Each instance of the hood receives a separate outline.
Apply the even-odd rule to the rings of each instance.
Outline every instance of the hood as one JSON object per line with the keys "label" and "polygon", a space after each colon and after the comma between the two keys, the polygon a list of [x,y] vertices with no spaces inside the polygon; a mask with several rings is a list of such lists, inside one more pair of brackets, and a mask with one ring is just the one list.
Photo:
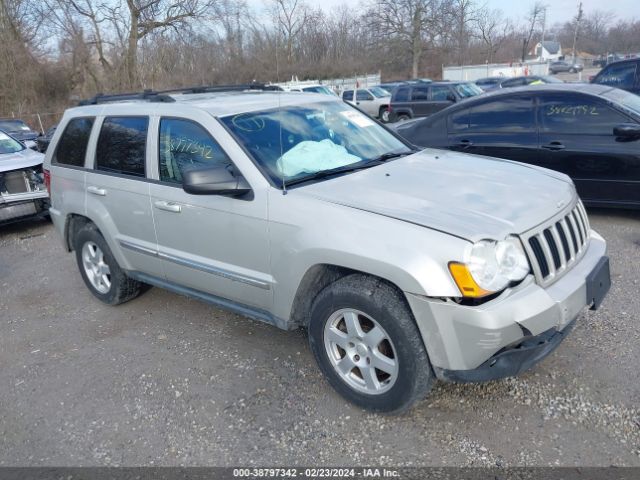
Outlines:
{"label": "hood", "polygon": [[44,159],[44,155],[28,148],[17,153],[5,154],[0,154],[0,172],[15,170],[31,167],[42,164]]}
{"label": "hood", "polygon": [[338,204],[431,228],[473,241],[485,238],[501,239],[510,234],[521,234],[552,217],[574,200],[576,193],[572,182],[566,175],[545,169],[510,161],[446,151],[429,149],[382,165],[302,187],[295,191],[331,203]]}

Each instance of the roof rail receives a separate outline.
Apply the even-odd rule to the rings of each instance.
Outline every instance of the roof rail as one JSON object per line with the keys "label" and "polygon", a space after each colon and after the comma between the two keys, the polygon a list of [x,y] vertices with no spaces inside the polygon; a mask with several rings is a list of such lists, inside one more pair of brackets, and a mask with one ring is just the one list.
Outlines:
{"label": "roof rail", "polygon": [[79,106],[93,105],[130,100],[146,100],[152,102],[174,102],[174,99],[167,95],[147,89],[140,93],[134,93],[112,94],[107,95],[100,93],[89,99],[83,100],[79,102]]}
{"label": "roof rail", "polygon": [[200,86],[185,87],[156,91],[147,89],[142,92],[134,93],[112,94],[107,95],[100,93],[89,99],[83,100],[78,103],[79,106],[93,105],[130,100],[145,100],[151,102],[176,102],[169,94],[193,94],[252,90],[275,91],[283,90],[278,86],[259,83],[249,83],[251,84],[229,85],[222,85]]}

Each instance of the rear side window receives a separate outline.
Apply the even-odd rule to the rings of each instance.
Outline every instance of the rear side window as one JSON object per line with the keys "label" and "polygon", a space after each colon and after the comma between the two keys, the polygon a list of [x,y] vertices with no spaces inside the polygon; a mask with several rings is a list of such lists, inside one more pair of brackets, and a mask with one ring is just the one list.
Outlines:
{"label": "rear side window", "polygon": [[189,120],[170,118],[162,118],[160,124],[159,149],[159,169],[161,181],[173,183],[181,183],[184,171],[191,169],[220,165],[230,165],[232,162],[214,139],[201,125]]}
{"label": "rear side window", "polygon": [[106,117],[102,125],[96,152],[96,169],[98,170],[143,177],[145,173],[146,142],[148,125],[148,117]]}
{"label": "rear side window", "polygon": [[89,139],[95,118],[93,117],[83,117],[70,120],[61,136],[51,162],[55,164],[83,167]]}
{"label": "rear side window", "polygon": [[533,106],[533,101],[531,97],[510,97],[491,102],[487,102],[471,108],[469,116],[469,130],[476,132],[513,132],[536,131],[535,110]]}
{"label": "rear side window", "polygon": [[415,87],[412,89],[411,100],[414,101],[424,101],[428,100],[428,87]]}
{"label": "rear side window", "polygon": [[609,86],[628,89],[633,88],[636,74],[637,62],[635,63],[629,63],[617,65],[613,64],[609,66],[600,74],[598,76],[595,82],[596,83]]}
{"label": "rear side window", "polygon": [[395,92],[392,101],[397,102],[404,102],[408,101],[409,97],[409,88],[407,87],[400,87],[395,90]]}

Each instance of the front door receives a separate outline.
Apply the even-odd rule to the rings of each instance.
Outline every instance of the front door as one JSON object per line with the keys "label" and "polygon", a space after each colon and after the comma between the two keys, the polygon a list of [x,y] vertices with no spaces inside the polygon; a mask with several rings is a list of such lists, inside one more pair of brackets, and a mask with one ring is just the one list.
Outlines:
{"label": "front door", "polygon": [[273,280],[269,274],[269,254],[266,199],[257,198],[265,192],[257,192],[242,199],[217,195],[191,195],[182,190],[182,174],[188,169],[219,165],[229,165],[234,168],[233,163],[209,132],[223,129],[212,117],[203,116],[201,123],[182,118],[160,118],[157,127],[159,132],[158,155],[159,183],[151,185],[150,195],[157,232],[159,255],[164,264],[166,279],[172,283],[258,309],[270,310]]}
{"label": "front door", "polygon": [[376,102],[374,101],[374,97],[369,91],[365,90],[358,89],[356,92],[356,105],[362,110],[369,115],[375,117],[378,115],[377,106]]}
{"label": "front door", "polygon": [[613,132],[615,125],[632,122],[631,118],[597,98],[577,93],[569,94],[549,94],[543,95],[539,108],[541,165],[567,174],[574,180],[579,194],[584,200],[602,202],[623,202],[640,203],[640,140],[618,139]]}

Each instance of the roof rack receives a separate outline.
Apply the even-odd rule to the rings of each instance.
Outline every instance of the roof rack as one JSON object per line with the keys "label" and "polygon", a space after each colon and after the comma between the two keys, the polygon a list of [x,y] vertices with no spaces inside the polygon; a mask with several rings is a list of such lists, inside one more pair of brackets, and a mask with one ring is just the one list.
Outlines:
{"label": "roof rack", "polygon": [[79,106],[95,105],[105,103],[117,102],[131,100],[143,100],[151,102],[176,102],[169,94],[193,94],[252,90],[273,91],[283,90],[279,86],[259,83],[249,83],[251,84],[231,85],[223,85],[201,86],[184,87],[157,91],[147,89],[142,92],[133,93],[111,94],[107,95],[100,93],[89,99],[83,100],[78,103]]}

